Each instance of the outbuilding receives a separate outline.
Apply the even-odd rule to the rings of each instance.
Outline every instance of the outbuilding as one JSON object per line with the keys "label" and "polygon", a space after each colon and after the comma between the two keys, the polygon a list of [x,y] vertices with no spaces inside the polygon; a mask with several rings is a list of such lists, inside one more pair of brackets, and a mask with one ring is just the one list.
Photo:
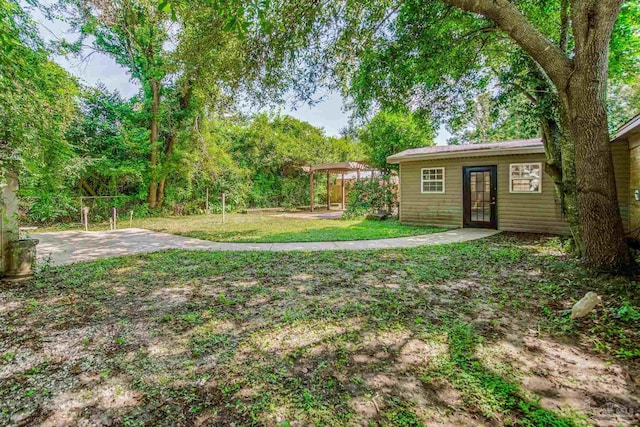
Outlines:
{"label": "outbuilding", "polygon": [[[410,149],[388,157],[389,164],[399,164],[400,188],[400,221],[405,223],[430,225],[453,228],[468,227],[490,228],[509,231],[569,234],[568,226],[563,216],[552,178],[545,171],[545,154],[541,138],[480,144],[433,146]],[[640,114],[620,128],[612,143],[614,167],[620,210],[626,232],[640,227],[640,166]]]}

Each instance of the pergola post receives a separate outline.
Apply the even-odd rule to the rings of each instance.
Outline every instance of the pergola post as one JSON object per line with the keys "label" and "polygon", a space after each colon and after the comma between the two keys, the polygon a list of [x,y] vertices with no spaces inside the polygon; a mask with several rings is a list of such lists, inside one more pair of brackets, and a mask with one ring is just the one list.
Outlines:
{"label": "pergola post", "polygon": [[341,206],[342,210],[345,210],[345,175],[343,172],[341,175]]}
{"label": "pergola post", "polygon": [[327,163],[307,166],[303,168],[310,173],[310,183],[311,201],[310,206],[312,213],[315,209],[314,190],[314,174],[318,173],[322,174],[326,173],[326,184],[327,198],[326,202],[327,210],[331,210],[331,173],[341,176],[341,185],[340,187],[341,197],[340,204],[343,211],[347,204],[345,176],[346,173],[356,172],[356,180],[361,181],[361,172],[366,172],[372,168],[370,166],[360,162],[337,162],[335,163]]}
{"label": "pergola post", "polygon": [[310,204],[311,212],[315,211],[314,210],[314,175],[313,171],[311,172],[310,173]]}
{"label": "pergola post", "polygon": [[326,184],[327,190],[327,210],[330,211],[331,207],[330,202],[331,204],[330,195],[330,173],[331,172],[327,171],[327,180]]}

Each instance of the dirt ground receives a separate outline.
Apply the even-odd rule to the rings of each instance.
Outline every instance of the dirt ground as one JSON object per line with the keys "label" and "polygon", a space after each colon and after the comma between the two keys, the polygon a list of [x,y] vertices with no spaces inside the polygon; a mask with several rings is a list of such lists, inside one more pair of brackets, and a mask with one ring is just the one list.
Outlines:
{"label": "dirt ground", "polygon": [[[624,279],[592,276],[562,252],[557,240],[508,235],[481,241],[421,248],[364,252],[324,253],[230,253],[171,251],[85,263],[41,272],[34,281],[2,285],[0,292],[0,425],[67,425],[265,425],[294,426],[317,425],[459,426],[498,425],[567,426],[577,425],[624,426],[640,424],[640,373],[638,357],[638,320],[633,316],[637,301],[619,290],[631,284]],[[604,304],[582,321],[570,321],[567,310],[588,289],[603,293]]]}

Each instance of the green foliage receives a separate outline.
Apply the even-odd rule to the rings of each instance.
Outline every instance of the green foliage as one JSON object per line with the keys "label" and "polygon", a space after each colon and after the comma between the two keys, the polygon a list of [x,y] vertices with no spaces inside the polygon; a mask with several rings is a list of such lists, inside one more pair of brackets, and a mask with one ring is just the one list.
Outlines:
{"label": "green foliage", "polygon": [[147,131],[142,124],[143,118],[135,109],[136,99],[126,101],[117,93],[111,93],[104,87],[86,89],[83,93],[81,99],[82,114],[75,123],[68,136],[77,148],[77,154],[87,160],[81,178],[85,193],[87,196],[126,194],[134,192],[144,180],[146,164],[145,158],[149,155]]}
{"label": "green foliage", "polygon": [[[181,135],[185,140],[173,155],[171,185],[166,190],[164,212],[172,214],[204,214],[207,189],[211,212],[221,212],[221,193],[226,193],[227,208],[231,210],[247,207],[292,207],[309,204],[309,175],[301,168],[311,164],[358,159],[362,157],[359,145],[351,139],[328,137],[319,129],[288,116],[260,114],[249,119],[234,116],[224,120],[214,115],[202,119],[196,132]],[[146,205],[149,165],[148,132],[145,125],[144,113],[137,110],[137,99],[125,100],[103,88],[83,90],[80,100],[81,115],[77,116],[66,133],[66,138],[74,147],[68,167],[74,166],[74,174],[59,176],[61,185],[54,187],[45,185],[36,164],[24,170],[21,191],[23,198],[21,211],[29,222],[50,223],[60,221],[76,221],[79,216],[79,196],[85,196],[83,204],[89,207],[91,222],[103,221],[110,216],[111,207],[116,207],[122,216],[133,210],[136,218],[155,214]],[[318,197],[324,197],[324,186],[316,185]],[[110,196],[104,200],[92,196]]]}
{"label": "green foliage", "polygon": [[634,307],[630,302],[625,300],[619,308],[615,309],[613,315],[617,318],[624,322],[640,322],[640,310]]}
{"label": "green foliage", "polygon": [[309,204],[309,176],[301,167],[320,163],[353,160],[360,157],[359,148],[353,141],[345,138],[334,138],[326,137],[321,130],[289,116],[270,116],[266,114],[259,114],[250,122],[235,128],[235,133],[231,136],[230,149],[238,167],[246,171],[247,179],[251,182],[245,199],[248,206],[293,206]]}
{"label": "green foliage", "polygon": [[638,114],[638,109],[640,105],[640,75],[636,73],[623,81],[619,80],[612,80],[609,90],[608,114],[610,121],[610,132],[614,133],[631,118]]}
{"label": "green foliage", "polygon": [[388,165],[386,160],[388,156],[395,154],[407,149],[425,146],[434,144],[433,139],[435,132],[431,124],[406,111],[381,111],[359,131],[359,137],[371,166],[381,170],[397,169],[397,165]]}
{"label": "green foliage", "polygon": [[[81,52],[80,45],[86,41],[94,50],[110,56],[126,69],[141,86],[141,91],[135,102],[137,125],[147,130],[145,135],[136,131],[135,147],[147,153],[146,163],[126,172],[135,174],[135,179],[143,181],[150,209],[155,209],[165,204],[181,205],[173,208],[182,212],[197,209],[182,202],[193,189],[191,180],[194,175],[207,173],[204,169],[189,167],[195,163],[201,165],[205,148],[201,146],[200,125],[211,116],[228,115],[235,110],[234,99],[240,93],[245,95],[250,92],[253,82],[269,79],[257,71],[262,61],[256,61],[249,41],[238,36],[245,30],[227,25],[230,17],[228,7],[212,8],[201,2],[174,2],[149,0],[97,3],[81,0],[59,1],[59,9],[64,17],[81,36],[74,46],[67,46],[69,52],[77,54]],[[146,138],[146,147],[139,144]],[[181,187],[185,180],[189,185]]]}
{"label": "green foliage", "polygon": [[219,361],[224,361],[224,358],[229,357],[229,353],[233,351],[232,344],[232,337],[225,334],[211,334],[204,336],[200,336],[192,338],[191,343],[193,357],[200,357],[210,355],[212,354],[217,356]]}
{"label": "green foliage", "polygon": [[385,417],[388,419],[392,426],[403,427],[423,427],[424,425],[412,410],[411,406],[408,402],[403,402],[398,399],[393,399],[389,402],[390,410],[385,413]]}
{"label": "green foliage", "polygon": [[[309,203],[309,181],[301,167],[316,162],[368,159],[374,166],[387,170],[386,157],[404,149],[432,143],[435,125],[447,120],[455,142],[473,142],[538,135],[541,117],[555,116],[554,99],[537,99],[550,88],[532,61],[485,18],[463,12],[443,2],[413,0],[394,5],[385,1],[345,2],[340,0],[324,2],[191,2],[180,0],[146,0],[103,2],[61,0],[54,9],[82,36],[76,43],[56,43],[61,53],[80,54],[84,44],[115,59],[140,85],[141,91],[129,101],[102,88],[80,90],[75,80],[51,61],[28,16],[15,1],[0,0],[1,31],[0,140],[23,169],[21,195],[40,205],[28,210],[34,222],[76,218],[70,202],[74,196],[118,195],[118,200],[98,201],[92,211],[103,217],[113,204],[142,216],[155,212],[143,206],[152,184],[163,183],[163,213],[203,213],[206,189],[210,190],[212,211],[220,211],[219,193],[226,192],[229,207],[294,206]],[[309,101],[320,84],[341,88],[361,117],[380,110],[358,134],[361,144],[349,138],[327,138],[318,128],[285,116],[259,114],[249,119],[236,113],[241,102],[263,107],[292,91]],[[612,123],[621,123],[637,108],[638,2],[625,2],[611,43]],[[559,43],[560,2],[523,2],[517,6],[549,39]],[[374,196],[374,189],[360,213],[374,209],[392,196]],[[317,185],[315,198],[325,197],[323,185]],[[52,195],[62,198],[61,206],[53,207]]]}
{"label": "green foliage", "polygon": [[387,210],[397,205],[397,196],[392,187],[387,181],[388,177],[383,180],[360,180],[355,183],[349,192],[347,208],[343,216],[345,218],[355,218],[365,216],[376,212],[380,210]]}
{"label": "green foliage", "polygon": [[1,31],[0,48],[0,173],[9,167],[19,172],[28,169],[37,174],[38,185],[46,187],[51,191],[59,191],[66,176],[75,173],[75,164],[72,160],[73,148],[65,135],[77,113],[76,96],[79,89],[74,78],[59,66],[51,61],[28,17],[16,2],[0,0]]}
{"label": "green foliage", "polygon": [[40,191],[41,197],[34,199],[25,199],[20,201],[23,214],[27,217],[29,221],[37,223],[52,223],[64,219],[74,219],[78,217],[79,211],[78,202],[67,195],[57,196],[50,197],[46,191]]}
{"label": "green foliage", "polygon": [[538,121],[540,117],[540,112],[522,100],[521,95],[508,91],[498,94],[492,94],[488,91],[481,93],[475,97],[464,102],[449,121],[448,125],[449,129],[455,136],[448,141],[452,144],[493,142],[519,138],[532,138],[538,136],[540,131]]}
{"label": "green foliage", "polygon": [[[60,52],[79,56],[87,46],[95,51],[108,55],[125,68],[140,85],[141,91],[131,99],[125,99],[103,87],[79,89],[61,68],[50,62],[25,14],[16,5],[2,3],[1,14],[12,14],[15,39],[34,40],[18,53],[14,47],[8,62],[25,65],[12,75],[3,74],[1,84],[11,88],[11,80],[20,77],[29,83],[28,94],[37,94],[27,102],[16,103],[13,99],[25,96],[10,90],[1,92],[3,132],[11,135],[0,139],[9,140],[13,157],[25,159],[20,191],[24,201],[22,212],[31,222],[77,221],[81,195],[93,221],[105,220],[114,205],[122,214],[134,209],[136,218],[159,213],[187,214],[204,213],[207,190],[212,212],[221,211],[220,194],[226,192],[228,209],[250,206],[294,206],[309,203],[309,179],[302,166],[322,162],[360,159],[362,155],[356,143],[346,138],[327,138],[320,129],[289,117],[261,114],[251,118],[242,117],[236,112],[235,97],[239,94],[250,101],[276,99],[281,79],[261,72],[264,64],[255,55],[260,48],[245,23],[253,9],[231,10],[226,6],[214,9],[200,2],[164,2],[159,6],[155,0],[97,3],[80,0],[62,0],[52,10],[81,34],[77,42],[59,41],[56,45]],[[153,192],[158,202],[152,205],[149,195]],[[241,22],[239,26],[227,25],[233,19]],[[33,57],[34,65],[20,59]],[[319,197],[324,190],[318,185]]]}
{"label": "green foliage", "polygon": [[[293,88],[304,98],[319,84],[329,82],[351,98],[354,110],[364,117],[380,109],[408,107],[434,119],[439,123],[448,122],[456,142],[484,142],[488,140],[519,138],[539,134],[537,122],[543,118],[552,118],[557,101],[551,107],[545,104],[554,92],[546,75],[535,62],[489,19],[477,14],[468,13],[455,6],[456,2],[413,0],[396,3],[385,1],[348,2],[337,0],[313,3],[292,1],[283,6],[276,2],[267,2],[261,6],[264,10],[263,15],[272,16],[271,27],[282,26],[277,34],[270,34],[271,47],[283,57],[291,51],[292,67],[306,76]],[[640,56],[640,8],[637,1],[624,2],[613,32],[609,58],[611,86],[627,85],[636,73]],[[562,28],[564,1],[514,2],[519,11],[548,39],[571,57],[574,46],[571,23]],[[612,107],[630,101],[626,93],[611,92],[609,102]],[[305,8],[294,21],[287,12],[297,8]],[[266,31],[260,20],[256,21],[254,32]],[[627,111],[623,113],[627,119],[638,111]],[[619,124],[620,118],[611,121]]]}

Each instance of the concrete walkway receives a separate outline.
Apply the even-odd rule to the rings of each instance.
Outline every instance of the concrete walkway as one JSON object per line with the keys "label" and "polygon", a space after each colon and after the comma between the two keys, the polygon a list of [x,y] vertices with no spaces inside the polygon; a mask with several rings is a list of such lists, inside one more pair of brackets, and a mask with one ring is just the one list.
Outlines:
{"label": "concrete walkway", "polygon": [[411,247],[461,242],[483,238],[496,234],[497,230],[475,229],[460,229],[439,233],[418,236],[384,239],[335,242],[273,243],[219,243],[184,237],[141,229],[132,228],[123,230],[95,232],[71,231],[34,234],[32,237],[41,241],[37,247],[39,263],[48,263],[52,265],[64,265],[78,262],[171,249],[233,251],[284,251],[361,250]]}

